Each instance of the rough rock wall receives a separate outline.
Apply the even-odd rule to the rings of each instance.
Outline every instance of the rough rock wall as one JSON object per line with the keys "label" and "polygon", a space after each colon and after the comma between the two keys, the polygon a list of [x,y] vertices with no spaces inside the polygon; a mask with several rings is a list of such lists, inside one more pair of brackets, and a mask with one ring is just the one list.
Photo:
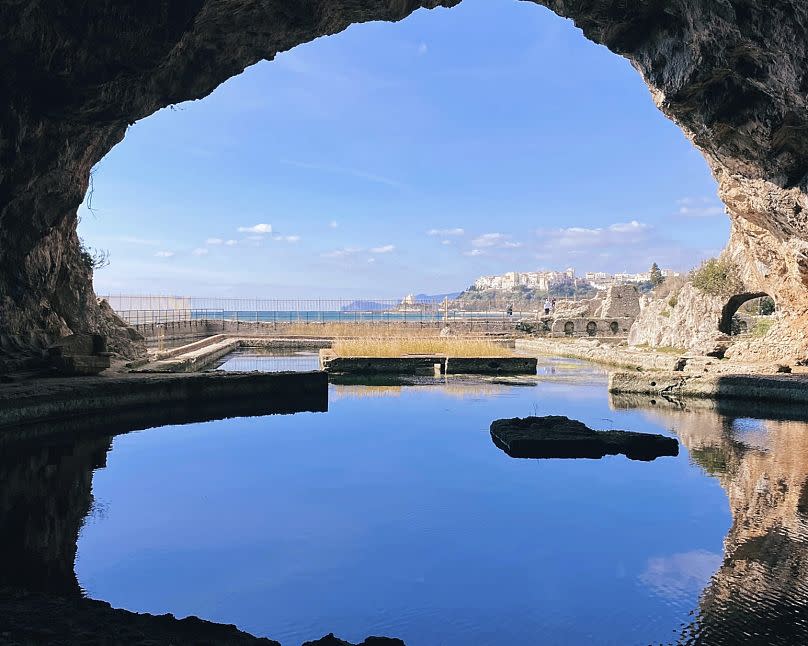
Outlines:
{"label": "rough rock wall", "polygon": [[[110,326],[93,297],[89,269],[82,264],[76,233],[76,211],[87,189],[91,168],[124,136],[127,126],[169,104],[202,97],[247,66],[319,36],[336,33],[355,22],[402,19],[419,7],[453,6],[460,0],[89,0],[40,2],[0,0],[0,147],[0,337],[17,337],[32,347],[55,335]],[[739,255],[746,275],[788,310],[808,311],[808,175],[808,64],[808,5],[802,0],[684,0],[637,2],[610,0],[540,0],[539,4],[574,20],[587,37],[628,58],[645,79],[659,108],[702,150],[717,179],[733,225],[731,250]]]}
{"label": "rough rock wall", "polygon": [[596,316],[603,318],[632,318],[637,317],[640,313],[640,296],[636,287],[632,285],[620,285],[618,286],[612,286],[608,288],[600,308],[595,312]]}
{"label": "rough rock wall", "polygon": [[0,466],[0,528],[0,586],[77,596],[80,592],[74,571],[78,534],[92,503],[91,493],[93,470],[105,466],[106,454],[110,447],[110,439],[102,437],[59,446],[15,450],[14,446],[4,446]]}
{"label": "rough rock wall", "polygon": [[646,296],[640,300],[641,310],[631,329],[628,340],[630,345],[648,345],[656,347],[670,347],[696,351],[711,350],[720,334],[718,330],[718,325],[724,303],[722,299],[706,295],[687,283],[677,294],[663,299]]}

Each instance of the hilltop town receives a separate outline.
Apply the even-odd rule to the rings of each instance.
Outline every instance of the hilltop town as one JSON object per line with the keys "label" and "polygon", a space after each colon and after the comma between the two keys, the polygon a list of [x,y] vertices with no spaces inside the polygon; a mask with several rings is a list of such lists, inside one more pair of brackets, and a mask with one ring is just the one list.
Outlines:
{"label": "hilltop town", "polygon": [[[513,290],[519,288],[526,288],[539,291],[548,292],[555,286],[560,286],[572,284],[581,287],[589,287],[599,290],[605,290],[612,286],[628,284],[644,284],[653,282],[652,270],[640,273],[622,273],[610,274],[603,272],[586,272],[582,277],[577,275],[575,268],[568,268],[563,271],[510,272],[500,275],[482,276],[476,280],[472,287],[473,291],[500,290]],[[679,276],[680,274],[670,269],[659,269],[660,276],[664,278]]]}

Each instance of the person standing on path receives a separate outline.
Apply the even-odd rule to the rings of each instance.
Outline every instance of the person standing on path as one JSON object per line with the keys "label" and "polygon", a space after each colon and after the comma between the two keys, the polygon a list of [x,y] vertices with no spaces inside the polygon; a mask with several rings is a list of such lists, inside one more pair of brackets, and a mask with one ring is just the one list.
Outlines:
{"label": "person standing on path", "polygon": [[549,297],[550,296],[548,296],[544,303],[544,308],[545,316],[549,316],[552,307],[552,303]]}

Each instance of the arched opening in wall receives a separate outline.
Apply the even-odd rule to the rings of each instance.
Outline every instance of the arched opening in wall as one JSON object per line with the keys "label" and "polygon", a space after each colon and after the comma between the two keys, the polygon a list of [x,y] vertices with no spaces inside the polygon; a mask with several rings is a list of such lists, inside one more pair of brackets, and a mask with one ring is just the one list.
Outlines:
{"label": "arched opening in wall", "polygon": [[575,331],[575,326],[574,322],[570,321],[567,321],[564,325],[564,332],[565,336],[573,336]]}
{"label": "arched opening in wall", "polygon": [[593,321],[591,321],[587,323],[586,328],[587,335],[591,337],[596,336],[597,332],[597,324]]}
{"label": "arched opening in wall", "polygon": [[761,321],[775,313],[776,306],[772,298],[764,292],[749,292],[731,296],[722,309],[721,317],[719,323],[719,331],[727,335],[735,336],[748,333],[754,329],[759,329]]}
{"label": "arched opening in wall", "polygon": [[[207,299],[211,309],[239,310],[207,298],[315,300],[346,299],[344,306],[403,298],[407,294],[457,294],[479,277],[545,269],[560,274],[572,264],[579,280],[558,283],[570,298],[591,287],[585,273],[647,272],[652,262],[683,256],[680,239],[653,244],[671,226],[669,217],[635,221],[635,212],[676,210],[680,200],[689,199],[686,218],[718,207],[713,178],[688,141],[655,107],[641,78],[627,61],[586,40],[573,24],[529,3],[471,3],[445,11],[419,12],[399,23],[367,23],[297,47],[232,78],[204,100],[182,104],[138,122],[101,164],[94,179],[93,217],[85,210],[80,232],[90,247],[110,250],[111,262],[94,276],[97,295],[172,293]],[[699,219],[715,246],[724,245],[729,227],[725,219]],[[579,148],[597,140],[586,156],[592,171],[581,181]],[[479,28],[494,22],[484,52],[479,46]],[[621,185],[625,176],[644,186],[642,194]],[[681,196],[681,185],[694,186],[699,197]],[[461,299],[468,305],[482,292],[466,290]],[[540,220],[530,204],[543,203]],[[604,203],[613,219],[603,221]]]}

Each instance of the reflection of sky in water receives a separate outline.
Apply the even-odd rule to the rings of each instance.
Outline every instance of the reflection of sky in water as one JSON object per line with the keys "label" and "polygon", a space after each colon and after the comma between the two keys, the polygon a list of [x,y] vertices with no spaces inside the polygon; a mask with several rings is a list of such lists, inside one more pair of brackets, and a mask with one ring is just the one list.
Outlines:
{"label": "reflection of sky in water", "polygon": [[[105,468],[95,472],[94,492],[107,511],[82,530],[77,563],[78,578],[90,595],[132,610],[194,614],[278,639],[287,646],[333,631],[353,642],[370,634],[398,635],[410,646],[577,644],[639,644],[667,640],[698,604],[698,586],[711,562],[706,556],[720,552],[729,523],[726,497],[718,484],[682,456],[643,463],[612,456],[603,460],[512,460],[492,444],[487,428],[494,418],[563,413],[595,427],[667,432],[639,411],[611,411],[602,375],[595,384],[540,379],[531,387],[455,381],[443,386],[397,386],[395,397],[362,397],[361,388],[332,386],[329,413],[234,419],[153,430],[116,437]],[[675,591],[676,603],[659,590]]]}
{"label": "reflection of sky in water", "polygon": [[249,372],[253,371],[268,372],[279,372],[284,371],[299,372],[319,370],[319,356],[317,352],[305,351],[263,351],[259,349],[246,348],[235,351],[223,358],[222,362],[214,367],[214,369],[229,372]]}
{"label": "reflection of sky in water", "polygon": [[732,435],[734,440],[750,448],[761,450],[768,450],[770,443],[769,430],[767,427],[767,422],[759,419],[740,418],[732,421]]}
{"label": "reflection of sky in water", "polygon": [[692,595],[701,591],[707,584],[722,562],[722,554],[705,550],[695,550],[689,552],[650,558],[645,571],[639,576],[639,580],[661,596],[675,601],[684,598],[687,603],[692,599]]}

